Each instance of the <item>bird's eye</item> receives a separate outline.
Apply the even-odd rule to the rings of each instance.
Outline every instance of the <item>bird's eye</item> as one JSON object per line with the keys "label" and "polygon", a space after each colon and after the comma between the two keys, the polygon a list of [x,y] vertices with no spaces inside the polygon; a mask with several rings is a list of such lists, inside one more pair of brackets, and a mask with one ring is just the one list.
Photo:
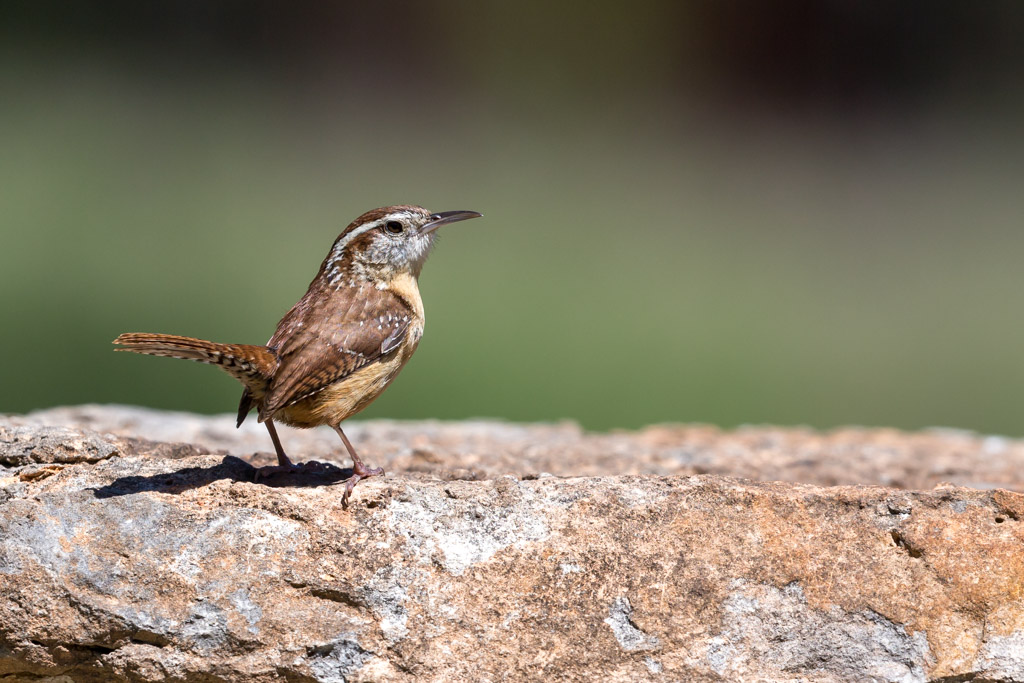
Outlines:
{"label": "bird's eye", "polygon": [[399,234],[403,232],[404,228],[403,224],[399,221],[395,220],[390,221],[386,222],[385,227],[386,231],[391,234]]}

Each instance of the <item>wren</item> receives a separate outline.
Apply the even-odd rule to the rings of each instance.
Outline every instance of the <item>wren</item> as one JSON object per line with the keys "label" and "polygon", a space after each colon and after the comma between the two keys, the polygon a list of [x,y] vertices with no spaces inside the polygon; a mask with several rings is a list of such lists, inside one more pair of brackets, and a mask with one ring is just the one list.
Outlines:
{"label": "wren", "polygon": [[245,385],[238,410],[237,427],[254,408],[260,421],[266,425],[280,464],[258,469],[257,477],[320,466],[313,461],[296,466],[286,455],[274,425],[275,420],[301,429],[327,424],[338,433],[353,462],[353,476],[348,480],[342,502],[346,507],[355,485],[362,479],[384,473],[382,468],[367,468],[340,427],[342,421],[367,407],[393,380],[417,348],[424,330],[424,312],[417,280],[440,226],[482,216],[473,210],[432,213],[418,206],[392,206],[371,210],[355,220],[338,236],[304,296],[284,316],[266,345],[225,344],[174,335],[126,332],[113,341],[121,351],[194,360],[219,366]]}

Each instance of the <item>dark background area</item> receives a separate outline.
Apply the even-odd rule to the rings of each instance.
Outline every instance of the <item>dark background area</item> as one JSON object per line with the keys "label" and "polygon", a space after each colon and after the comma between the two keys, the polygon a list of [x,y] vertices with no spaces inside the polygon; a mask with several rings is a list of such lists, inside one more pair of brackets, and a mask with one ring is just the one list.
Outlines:
{"label": "dark background area", "polygon": [[406,418],[491,416],[517,420],[577,419],[588,428],[634,427],[658,421],[960,427],[1024,435],[1024,324],[1019,313],[1022,296],[1024,6],[1014,2],[967,3],[801,2],[492,3],[434,0],[426,2],[342,3],[161,2],[5,3],[0,10],[0,412],[85,402],[116,402],[212,412],[232,411],[240,389],[228,376],[198,364],[112,354],[108,342],[123,331],[170,332],[229,342],[260,343],[302,293],[339,230],[367,208],[398,203],[482,211],[485,219],[448,227],[420,282],[429,321],[418,355],[366,416]]}

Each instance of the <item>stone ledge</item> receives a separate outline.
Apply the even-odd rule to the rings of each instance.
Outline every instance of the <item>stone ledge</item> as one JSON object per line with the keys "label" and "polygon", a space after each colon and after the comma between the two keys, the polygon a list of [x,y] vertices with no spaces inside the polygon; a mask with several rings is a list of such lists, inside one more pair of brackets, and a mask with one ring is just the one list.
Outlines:
{"label": "stone ledge", "polygon": [[[623,474],[681,475],[712,474],[764,481],[785,481],[826,486],[871,484],[909,489],[931,489],[942,483],[978,488],[1005,488],[1024,491],[1024,441],[949,429],[934,429],[915,432],[851,427],[822,432],[804,428],[751,426],[729,431],[706,425],[655,425],[636,432],[587,433],[571,422],[552,424],[518,424],[489,420],[453,422],[350,421],[344,428],[369,465],[383,465],[387,471],[432,478],[486,480],[509,474],[522,478],[548,473],[558,476],[603,476]],[[204,416],[131,407],[90,405],[52,409],[6,419],[8,424],[61,427],[107,433],[121,439],[121,453],[151,452],[158,447],[161,458],[204,453],[232,454],[256,465],[276,463],[266,429],[251,418],[236,430],[233,416]],[[335,433],[329,429],[297,430],[279,426],[285,448],[297,461],[311,458],[347,466],[348,460]],[[156,442],[133,445],[124,440]]]}
{"label": "stone ledge", "polygon": [[[339,505],[344,462],[324,473],[266,486],[252,483],[253,464],[267,461],[265,436],[255,427],[235,432],[229,419],[91,405],[0,419],[0,672],[22,680],[64,675],[69,680],[722,680],[829,681],[1024,680],[1024,495],[946,485],[926,491],[737,480],[717,473],[736,473],[748,458],[751,470],[828,483],[874,472],[873,481],[995,481],[1016,489],[1023,444],[955,432],[901,433],[889,430],[810,431],[760,427],[726,433],[709,427],[655,427],[634,434],[587,435],[570,425],[526,426],[489,423],[355,423],[349,430],[368,463],[388,466],[389,476],[360,484],[348,512]],[[326,458],[338,452],[333,433],[290,432],[282,438],[295,456]]]}

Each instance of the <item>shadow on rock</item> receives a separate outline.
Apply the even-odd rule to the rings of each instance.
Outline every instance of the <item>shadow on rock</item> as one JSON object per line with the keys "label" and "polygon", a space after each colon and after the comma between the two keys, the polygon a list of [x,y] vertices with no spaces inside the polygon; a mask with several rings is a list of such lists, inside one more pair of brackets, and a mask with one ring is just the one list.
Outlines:
{"label": "shadow on rock", "polygon": [[[210,467],[188,467],[175,471],[146,476],[127,476],[121,477],[104,486],[92,490],[96,498],[108,498],[150,491],[172,494],[179,494],[187,490],[201,487],[222,479],[244,482],[255,482],[257,468],[235,456],[226,456],[220,464]],[[276,473],[259,480],[261,484],[271,487],[314,487],[329,486],[348,479],[354,474],[352,468],[341,468],[329,463],[318,463],[317,468],[285,473]]]}

